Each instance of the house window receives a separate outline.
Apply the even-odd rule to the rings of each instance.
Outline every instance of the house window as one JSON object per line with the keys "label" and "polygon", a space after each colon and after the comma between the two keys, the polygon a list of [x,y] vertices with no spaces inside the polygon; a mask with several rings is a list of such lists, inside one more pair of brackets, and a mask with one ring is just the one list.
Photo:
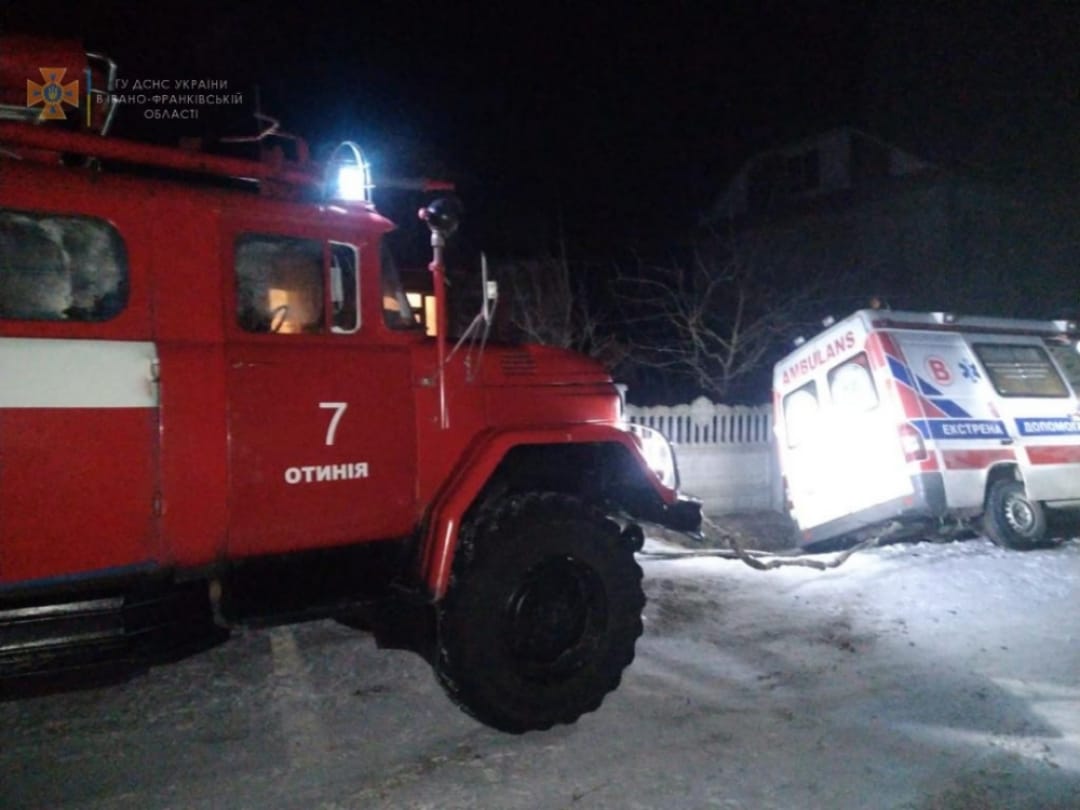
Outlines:
{"label": "house window", "polygon": [[436,300],[433,294],[417,292],[408,292],[406,296],[416,322],[424,327],[425,335],[433,337],[437,335],[437,321]]}
{"label": "house window", "polygon": [[105,221],[87,217],[44,215],[0,209],[0,319],[87,322],[106,321],[118,315],[126,307],[128,295],[128,265],[125,247],[119,233]]}

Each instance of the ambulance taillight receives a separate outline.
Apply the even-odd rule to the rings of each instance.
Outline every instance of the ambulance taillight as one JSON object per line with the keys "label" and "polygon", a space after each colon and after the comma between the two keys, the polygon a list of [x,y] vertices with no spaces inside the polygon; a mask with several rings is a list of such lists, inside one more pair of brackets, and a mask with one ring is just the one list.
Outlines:
{"label": "ambulance taillight", "polygon": [[904,423],[899,426],[898,430],[902,448],[906,462],[913,462],[926,460],[928,455],[922,435],[911,423]]}

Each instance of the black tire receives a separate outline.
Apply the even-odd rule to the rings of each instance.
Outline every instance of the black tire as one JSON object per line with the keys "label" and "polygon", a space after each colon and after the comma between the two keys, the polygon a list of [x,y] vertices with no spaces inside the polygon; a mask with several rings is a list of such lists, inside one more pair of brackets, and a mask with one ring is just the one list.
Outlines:
{"label": "black tire", "polygon": [[1002,479],[993,483],[987,495],[986,508],[982,521],[984,532],[991,541],[1000,546],[1016,550],[1028,550],[1045,547],[1052,544],[1047,540],[1047,522],[1045,512],[1041,504],[1028,498],[1023,484],[1019,481]]}
{"label": "black tire", "polygon": [[460,707],[483,723],[505,732],[518,733],[576,721],[582,714],[598,709],[605,696],[618,686],[623,671],[633,660],[636,641],[643,631],[641,616],[645,602],[641,570],[615,524],[574,498],[553,492],[511,496],[485,508],[463,527],[448,594],[438,608],[438,651],[434,668],[445,690]]}

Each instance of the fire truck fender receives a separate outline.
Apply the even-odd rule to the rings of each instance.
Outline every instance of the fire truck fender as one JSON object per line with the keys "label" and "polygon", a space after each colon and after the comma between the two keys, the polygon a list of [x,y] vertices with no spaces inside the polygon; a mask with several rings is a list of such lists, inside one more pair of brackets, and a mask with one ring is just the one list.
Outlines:
{"label": "fire truck fender", "polygon": [[633,435],[614,426],[590,424],[556,428],[503,431],[489,431],[481,435],[466,452],[457,470],[434,500],[422,533],[419,576],[432,600],[439,601],[446,593],[460,528],[467,511],[482,491],[508,453],[516,447],[591,444],[620,445],[639,466],[664,506],[674,506],[678,500],[676,491],[663,485],[650,470]]}

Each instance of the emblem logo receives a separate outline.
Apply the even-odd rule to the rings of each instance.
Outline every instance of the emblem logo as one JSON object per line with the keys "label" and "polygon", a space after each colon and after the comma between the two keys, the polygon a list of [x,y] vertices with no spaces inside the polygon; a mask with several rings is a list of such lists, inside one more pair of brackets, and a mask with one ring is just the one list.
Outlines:
{"label": "emblem logo", "polygon": [[968,380],[975,382],[981,379],[981,375],[976,365],[972,361],[965,359],[960,362],[959,364],[963,377]]}
{"label": "emblem logo", "polygon": [[67,83],[63,82],[67,69],[59,67],[43,67],[39,68],[44,84],[39,84],[33,80],[27,79],[27,107],[42,105],[40,120],[65,120],[67,116],[63,109],[64,104],[78,108],[79,82],[74,80]]}

